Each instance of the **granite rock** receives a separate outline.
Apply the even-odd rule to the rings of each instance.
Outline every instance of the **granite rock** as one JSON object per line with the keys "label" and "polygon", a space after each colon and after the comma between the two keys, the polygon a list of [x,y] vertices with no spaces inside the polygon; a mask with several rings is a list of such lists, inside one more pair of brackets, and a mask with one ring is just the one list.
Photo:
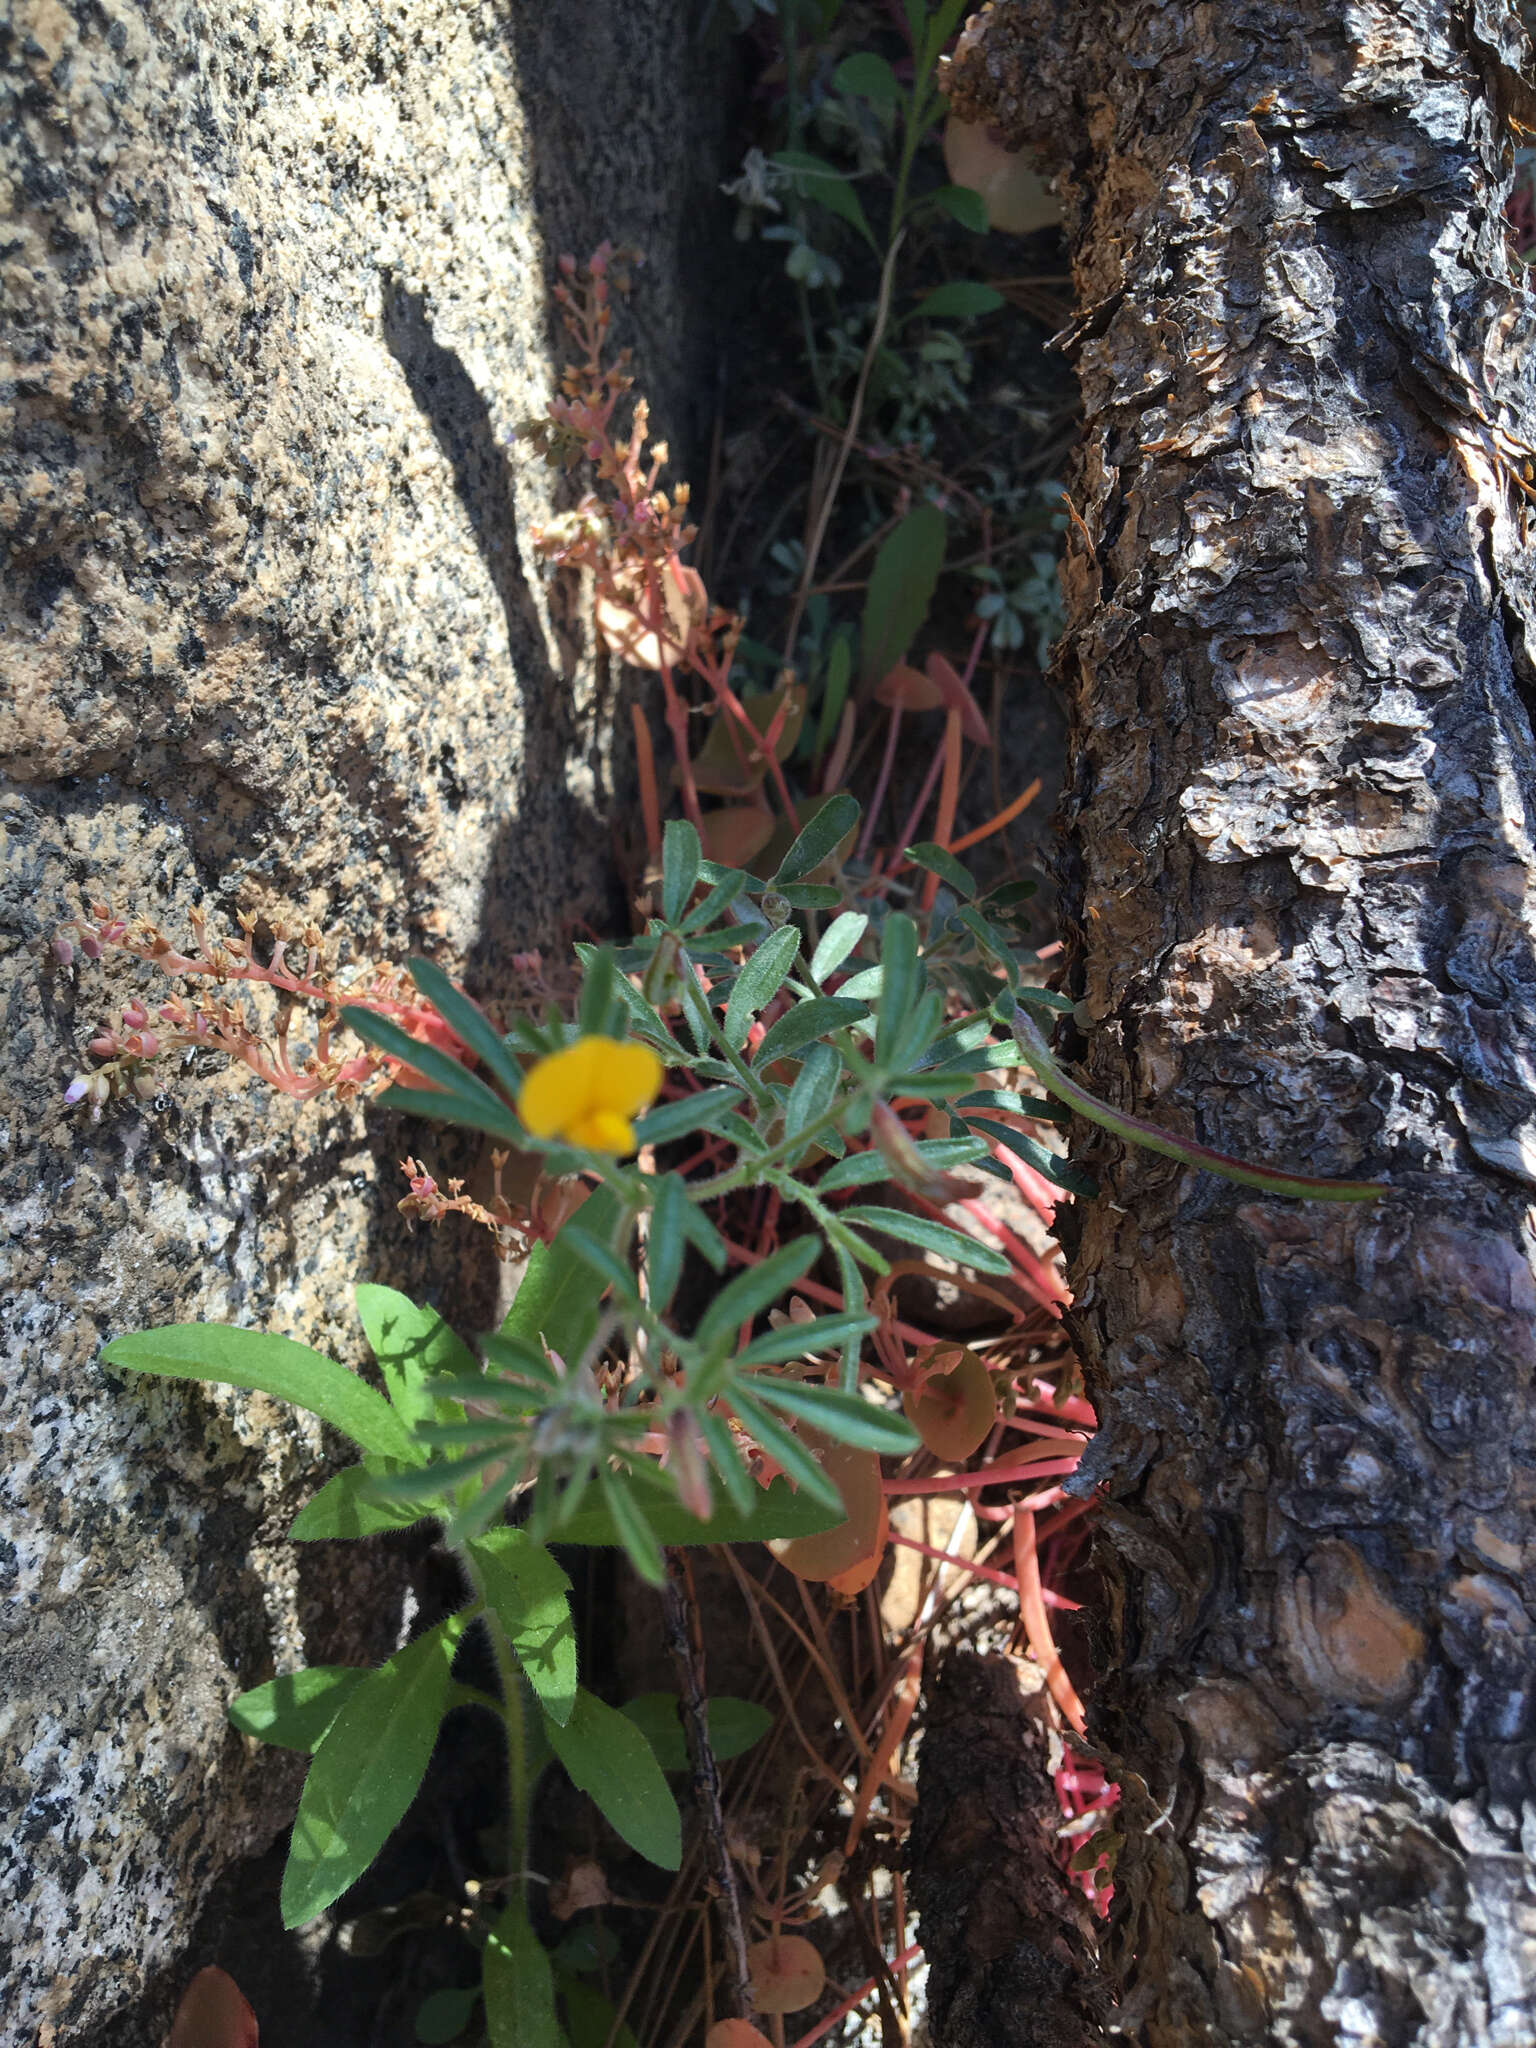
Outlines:
{"label": "granite rock", "polygon": [[250,1753],[224,1720],[232,1693],[306,1657],[363,1658],[398,1639],[403,1591],[386,1563],[296,1553],[282,1533],[332,1451],[316,1428],[261,1398],[115,1378],[95,1361],[106,1336],[197,1316],[283,1329],[358,1361],[350,1281],[371,1276],[438,1298],[468,1328],[487,1276],[462,1239],[407,1240],[393,1214],[397,1149],[423,1136],[353,1110],[305,1111],[211,1071],[182,1075],[163,1104],[115,1107],[93,1128],[60,1102],[94,1025],[146,976],[51,959],[48,936],[94,895],[184,932],[190,909],[322,921],[353,959],[425,950],[493,993],[522,947],[563,948],[576,920],[613,918],[612,840],[626,778],[611,677],[591,663],[577,605],[540,585],[522,537],[562,489],[512,439],[554,386],[547,286],[555,253],[611,236],[647,252],[635,335],[660,423],[686,441],[702,338],[689,327],[686,268],[709,211],[722,95],[692,89],[685,0],[595,0],[581,10],[470,0],[446,9],[418,0],[19,0],[0,27],[5,112],[0,130],[0,534],[6,549],[0,670],[0,1009],[5,1031],[1,1153],[0,1650],[0,2048],[84,2042],[174,1959],[210,1883],[284,1824],[297,1783],[291,1760]]}

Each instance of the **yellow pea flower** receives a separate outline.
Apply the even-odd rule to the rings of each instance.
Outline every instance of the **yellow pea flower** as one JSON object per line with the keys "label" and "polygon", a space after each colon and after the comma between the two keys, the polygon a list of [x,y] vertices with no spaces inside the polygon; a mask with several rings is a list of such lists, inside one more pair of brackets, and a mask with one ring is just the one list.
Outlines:
{"label": "yellow pea flower", "polygon": [[559,1138],[570,1144],[617,1157],[635,1150],[636,1140],[631,1119],[653,1102],[661,1086],[665,1069],[652,1049],[636,1041],[589,1035],[536,1062],[526,1075],[518,1100],[518,1112],[528,1131],[538,1138]]}

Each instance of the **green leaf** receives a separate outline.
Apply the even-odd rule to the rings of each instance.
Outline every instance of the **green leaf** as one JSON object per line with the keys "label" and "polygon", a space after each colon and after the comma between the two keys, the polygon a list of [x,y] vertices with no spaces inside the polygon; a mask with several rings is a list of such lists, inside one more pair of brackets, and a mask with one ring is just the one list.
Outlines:
{"label": "green leaf", "polygon": [[779,892],[784,902],[796,910],[822,910],[836,908],[843,901],[843,891],[832,885],[801,883],[784,885]]}
{"label": "green leaf", "polygon": [[866,913],[843,912],[834,920],[820,940],[811,959],[810,974],[813,980],[820,983],[837,970],[856,947],[868,926],[869,919]]}
{"label": "green leaf", "polygon": [[979,193],[965,186],[945,185],[928,195],[928,203],[936,205],[970,231],[979,234],[986,234],[989,230],[989,216],[985,201]]}
{"label": "green leaf", "polygon": [[574,1784],[593,1800],[613,1828],[634,1850],[662,1868],[676,1870],[681,1862],[681,1824],[676,1802],[647,1740],[630,1721],[583,1689],[579,1689],[570,1719],[562,1726],[551,1721],[546,1730],[550,1744]]}
{"label": "green leaf", "polygon": [[737,977],[726,1008],[723,1029],[726,1041],[735,1051],[741,1048],[757,1015],[776,995],[793,966],[799,947],[799,933],[793,925],[786,925],[770,935],[747,960]]}
{"label": "green leaf", "polygon": [[638,1145],[660,1146],[700,1130],[717,1130],[724,1118],[737,1109],[745,1098],[738,1086],[705,1089],[660,1106],[638,1120],[634,1126]]}
{"label": "green leaf", "polygon": [[844,59],[836,68],[833,75],[835,84],[841,92],[860,95],[877,105],[888,106],[899,104],[905,95],[890,64],[883,58],[869,52],[859,52]]}
{"label": "green leaf", "polygon": [[943,562],[946,542],[945,516],[932,505],[922,504],[911,510],[877,551],[867,591],[861,635],[861,677],[866,686],[876,683],[903,657],[926,619]]}
{"label": "green leaf", "polygon": [[464,2030],[481,1998],[481,1988],[478,1984],[470,1987],[440,1989],[423,2000],[417,2011],[415,2022],[415,2039],[429,2048],[438,2048],[455,2041]]}
{"label": "green leaf", "polygon": [[511,1112],[502,1108],[488,1109],[482,1099],[436,1090],[410,1088],[396,1082],[378,1099],[380,1106],[399,1114],[458,1126],[485,1133],[513,1147],[527,1144],[528,1136]]}
{"label": "green leaf", "polygon": [[784,1115],[784,1137],[791,1140],[820,1118],[833,1105],[842,1071],[842,1064],[836,1049],[824,1043],[816,1043],[808,1049],[790,1092]]}
{"label": "green leaf", "polygon": [[[428,1502],[407,1503],[380,1497],[372,1487],[382,1461],[368,1460],[334,1474],[299,1512],[289,1530],[289,1538],[296,1541],[353,1540],[389,1530],[409,1527],[440,1511]],[[447,1504],[445,1487],[443,1511]]]}
{"label": "green leaf", "polygon": [[918,938],[915,923],[904,914],[894,913],[886,918],[882,939],[882,981],[875,1046],[876,1062],[883,1067],[889,1064],[896,1040],[905,1033],[906,1024],[924,989],[927,974],[918,959]]}
{"label": "green leaf", "polygon": [[483,1960],[483,1995],[489,2048],[567,2048],[566,2038],[556,2016],[553,1973],[549,1956],[528,1921],[521,1898],[514,1895],[487,1937]]}
{"label": "green leaf", "polygon": [[[537,1349],[542,1343],[573,1366],[581,1360],[596,1333],[601,1308],[586,1265],[557,1237],[553,1244],[538,1244],[530,1255],[523,1278],[502,1326],[501,1334]],[[603,1186],[592,1193],[579,1211],[593,1235],[608,1237],[617,1227],[621,1207],[613,1191]]]}
{"label": "green leaf", "polygon": [[[892,1179],[892,1167],[881,1152],[874,1149],[852,1155],[828,1168],[817,1183],[817,1192],[823,1195],[851,1187],[878,1184]],[[963,1138],[916,1141],[915,1149],[926,1166],[934,1173],[951,1172],[977,1163],[988,1155],[982,1141]]]}
{"label": "green leaf", "polygon": [[474,1377],[479,1370],[473,1354],[436,1310],[418,1305],[392,1288],[363,1282],[354,1289],[356,1305],[392,1404],[411,1427],[428,1421],[457,1419],[461,1412],[458,1401],[444,1402],[429,1384],[436,1377]]}
{"label": "green leaf", "polygon": [[668,926],[676,926],[683,914],[697,882],[702,851],[698,833],[693,824],[686,820],[669,820],[664,828],[663,849],[663,917]]}
{"label": "green leaf", "polygon": [[[691,1768],[679,1697],[669,1692],[644,1693],[624,1703],[620,1711],[642,1732],[665,1772],[682,1772]],[[717,1762],[726,1762],[744,1753],[772,1729],[774,1716],[767,1708],[739,1698],[720,1696],[706,1700],[706,1721],[710,1748]]]}
{"label": "green leaf", "polygon": [[[341,1020],[361,1038],[418,1072],[442,1092],[442,1105],[427,1112],[452,1121],[469,1121],[495,1135],[505,1136],[513,1143],[526,1142],[526,1134],[508,1106],[487,1085],[447,1053],[412,1038],[394,1022],[358,1007],[343,1007]],[[417,1097],[432,1091],[404,1089],[400,1093]]]}
{"label": "green leaf", "polygon": [[931,1219],[876,1205],[852,1205],[839,1212],[839,1219],[846,1224],[858,1224],[968,1266],[979,1272],[1006,1277],[1012,1270],[1008,1258],[970,1235]]}
{"label": "green leaf", "polygon": [[980,282],[950,281],[927,293],[915,310],[916,318],[974,318],[996,311],[1007,302],[994,287]]}
{"label": "green leaf", "polygon": [[859,199],[847,177],[824,159],[804,151],[786,150],[776,154],[772,161],[777,166],[792,173],[794,186],[799,196],[812,198],[853,227],[878,254],[878,248]]}
{"label": "green leaf", "polygon": [[799,833],[783,858],[773,878],[775,884],[782,886],[805,881],[830,857],[843,839],[857,826],[861,814],[858,802],[847,792],[837,792],[821,805]]}
{"label": "green leaf", "polygon": [[102,1362],[159,1376],[232,1385],[264,1393],[319,1416],[367,1451],[414,1465],[423,1462],[423,1452],[405,1423],[380,1393],[338,1363],[293,1340],[274,1334],[220,1325],[196,1323],[163,1327],[114,1339],[101,1352]]}
{"label": "green leaf", "polygon": [[683,1182],[677,1174],[666,1174],[653,1180],[651,1223],[646,1245],[646,1266],[650,1303],[657,1315],[665,1315],[680,1278],[687,1244],[686,1216],[692,1205]]}
{"label": "green leaf", "polygon": [[[746,1474],[733,1450],[736,1470],[752,1489],[752,1508],[744,1512],[734,1496],[729,1505],[718,1504],[707,1522],[701,1522],[677,1503],[646,1501],[646,1519],[658,1541],[669,1546],[769,1541],[817,1532],[834,1526],[846,1516],[839,1498],[835,1510],[808,1500],[780,1479],[763,1489]],[[622,1548],[621,1536],[605,1506],[583,1506],[559,1529],[560,1544]],[[708,1429],[710,1422],[725,1428],[719,1417],[707,1411],[701,1422],[710,1438],[713,1464],[724,1480],[730,1469],[723,1461],[715,1434]]]}
{"label": "green leaf", "polygon": [[866,1005],[856,1000],[839,997],[821,997],[801,1001],[769,1027],[754,1057],[753,1067],[760,1071],[776,1059],[797,1054],[807,1045],[826,1036],[833,1031],[867,1018],[869,1013]]}
{"label": "green leaf", "polygon": [[228,1710],[229,1719],[238,1730],[273,1745],[306,1753],[313,1752],[359,1683],[369,1675],[366,1667],[314,1666],[272,1679],[235,1697]]}
{"label": "green leaf", "polygon": [[971,871],[944,848],[932,842],[920,842],[905,849],[905,858],[939,877],[958,897],[967,898],[974,895],[976,884]]}
{"label": "green leaf", "polygon": [[592,1983],[568,1975],[562,1978],[560,1990],[570,2035],[570,2048],[638,2048],[636,2036],[627,2024],[619,2024],[615,2030],[615,2008]]}
{"label": "green leaf", "polygon": [[544,1711],[559,1724],[569,1719],[577,1689],[577,1649],[569,1599],[570,1580],[551,1554],[519,1527],[499,1527],[467,1542],[466,1547],[480,1574],[487,1599]]}
{"label": "green leaf", "polygon": [[843,1313],[812,1318],[803,1322],[789,1321],[752,1340],[735,1358],[734,1363],[739,1367],[778,1363],[796,1359],[859,1339],[878,1326],[878,1318],[865,1315]]}
{"label": "green leaf", "polygon": [[451,1692],[451,1665],[464,1622],[462,1614],[450,1616],[358,1682],[316,1750],[294,1822],[281,1892],[282,1925],[290,1929],[310,1921],[342,1894],[371,1864],[410,1805],[426,1769]]}
{"label": "green leaf", "polygon": [[763,1400],[832,1439],[883,1455],[901,1456],[919,1447],[919,1435],[903,1415],[874,1405],[859,1394],[760,1374],[752,1378],[753,1391]]}
{"label": "green leaf", "polygon": [[819,762],[826,752],[840,721],[847,695],[852,669],[852,641],[850,628],[841,628],[828,648],[823,693],[813,745],[813,758]]}
{"label": "green leaf", "polygon": [[632,1472],[616,1472],[604,1463],[598,1469],[599,1489],[621,1545],[638,1575],[648,1584],[659,1588],[665,1581],[665,1568],[658,1540],[644,1510],[635,1497]]}
{"label": "green leaf", "polygon": [[596,1275],[623,1303],[632,1308],[639,1305],[639,1295],[634,1273],[607,1241],[594,1236],[576,1220],[563,1225],[556,1240],[589,1268],[589,1275]]}
{"label": "green leaf", "polygon": [[708,894],[688,916],[679,929],[690,935],[708,930],[713,919],[742,893],[752,879],[745,871],[734,869],[719,870]]}
{"label": "green leaf", "polygon": [[523,1083],[523,1071],[502,1038],[475,1003],[455,987],[451,980],[431,962],[419,958],[409,961],[409,970],[416,988],[429,1001],[473,1054],[477,1055],[500,1087],[515,1101]]}
{"label": "green leaf", "polygon": [[765,1260],[738,1273],[712,1300],[696,1327],[695,1340],[706,1352],[728,1339],[737,1326],[773,1304],[813,1264],[821,1249],[819,1239],[807,1234],[789,1242]]}
{"label": "green leaf", "polygon": [[800,1490],[827,1508],[837,1507],[833,1527],[846,1519],[846,1509],[835,1485],[803,1443],[757,1397],[754,1381],[735,1377],[727,1389],[728,1398],[739,1419]]}
{"label": "green leaf", "polygon": [[1078,1196],[1092,1199],[1099,1191],[1097,1182],[1084,1171],[1071,1165],[1038,1141],[1012,1127],[989,1118],[974,1116],[967,1112],[966,1119],[968,1127],[995,1139],[1049,1181]]}

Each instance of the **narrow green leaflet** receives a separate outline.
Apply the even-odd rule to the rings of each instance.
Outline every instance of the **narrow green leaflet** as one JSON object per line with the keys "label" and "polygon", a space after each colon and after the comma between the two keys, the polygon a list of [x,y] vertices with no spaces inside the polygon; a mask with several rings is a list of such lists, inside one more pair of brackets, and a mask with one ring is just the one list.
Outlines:
{"label": "narrow green leaflet", "polygon": [[838,1212],[839,1221],[878,1232],[986,1273],[1005,1277],[1012,1271],[1009,1259],[972,1236],[931,1219],[884,1206],[863,1204],[850,1206]]}
{"label": "narrow green leaflet", "polygon": [[869,920],[866,913],[845,911],[832,921],[816,948],[810,963],[811,978],[819,984],[837,970],[858,944],[868,926]]}
{"label": "narrow green leaflet", "polygon": [[871,52],[858,52],[844,59],[837,67],[833,75],[835,84],[840,91],[860,95],[876,105],[895,106],[903,97],[903,90],[890,64],[883,58]]}
{"label": "narrow green leaflet", "polygon": [[693,824],[686,820],[671,820],[665,826],[663,844],[663,916],[667,925],[675,927],[681,920],[698,879],[702,851],[698,833]]}
{"label": "narrow green leaflet", "polygon": [[836,1096],[842,1069],[836,1049],[826,1044],[813,1044],[807,1051],[790,1093],[784,1116],[784,1137],[792,1140],[829,1110]]}
{"label": "narrow green leaflet", "polygon": [[528,1921],[520,1895],[513,1897],[487,1938],[483,1961],[483,1988],[488,2048],[567,2048],[566,2038],[556,2016],[553,1973],[549,1956]]}
{"label": "narrow green leaflet", "polygon": [[[440,1510],[428,1501],[409,1503],[383,1497],[374,1490],[374,1482],[388,1470],[381,1461],[370,1459],[342,1470],[327,1481],[299,1513],[288,1531],[291,1541],[352,1540],[393,1529],[409,1527]],[[446,1491],[441,1512],[447,1509]]]}
{"label": "narrow green leaflet", "polygon": [[993,287],[984,283],[955,280],[941,285],[926,294],[916,309],[917,315],[924,318],[973,318],[996,311],[1005,303],[1004,296]]}
{"label": "narrow green leaflet", "polygon": [[570,1579],[549,1552],[518,1527],[499,1527],[469,1541],[466,1547],[480,1574],[487,1599],[545,1713],[558,1723],[568,1721],[577,1691],[577,1647],[569,1600]]}
{"label": "narrow green leaflet", "polygon": [[871,247],[878,249],[860,201],[847,177],[824,159],[804,151],[787,150],[777,153],[772,160],[775,165],[792,173],[796,189],[804,196],[812,198],[855,228]]}
{"label": "narrow green leaflet", "polygon": [[550,1721],[545,1729],[552,1748],[576,1786],[588,1794],[620,1836],[642,1855],[663,1868],[677,1870],[681,1860],[681,1827],[677,1804],[645,1736],[622,1714],[579,1688],[572,1715],[563,1726]]}
{"label": "narrow green leaflet", "polygon": [[[502,1326],[502,1334],[536,1347],[544,1345],[572,1365],[581,1359],[596,1333],[601,1308],[588,1268],[557,1238],[553,1244],[537,1245],[529,1257],[523,1278]],[[599,1188],[590,1195],[579,1212],[591,1232],[606,1237],[618,1226],[619,1200],[608,1188]]]}
{"label": "narrow green leaflet", "polygon": [[864,1002],[838,997],[818,997],[799,1002],[769,1027],[753,1058],[754,1067],[760,1070],[776,1059],[795,1055],[807,1045],[833,1031],[866,1019],[869,1013]]}
{"label": "narrow green leaflet", "polygon": [[[890,1162],[876,1149],[853,1154],[830,1167],[817,1182],[817,1192],[823,1195],[846,1188],[884,1183],[893,1178]],[[918,1140],[914,1148],[926,1167],[935,1173],[950,1172],[975,1163],[986,1156],[986,1147],[981,1141],[967,1138],[937,1140]]]}
{"label": "narrow green leaflet", "polygon": [[661,1105],[638,1120],[635,1127],[637,1144],[648,1146],[662,1145],[701,1130],[717,1130],[725,1118],[738,1108],[744,1098],[740,1086],[721,1086],[703,1090]]}
{"label": "narrow green leaflet", "polygon": [[734,1363],[740,1367],[783,1362],[808,1356],[815,1352],[841,1346],[851,1339],[857,1340],[878,1326],[878,1317],[845,1313],[814,1318],[805,1322],[789,1321],[752,1340],[736,1357]]}
{"label": "narrow green leaflet", "polygon": [[835,1485],[801,1441],[748,1389],[751,1381],[745,1378],[732,1380],[726,1393],[740,1420],[798,1488],[825,1507],[836,1508],[832,1527],[847,1519],[847,1510]]}
{"label": "narrow green leaflet", "polygon": [[793,1283],[804,1275],[819,1254],[820,1244],[816,1237],[807,1234],[788,1243],[767,1259],[738,1273],[712,1300],[694,1331],[697,1342],[706,1352],[727,1339],[739,1324],[772,1305]]}
{"label": "narrow green leaflet", "polygon": [[1052,1152],[1036,1139],[991,1118],[966,1114],[967,1127],[997,1140],[1046,1179],[1074,1194],[1088,1198],[1098,1195],[1098,1186],[1091,1176]]}
{"label": "narrow green leaflet", "polygon": [[362,1283],[354,1289],[357,1308],[392,1404],[412,1427],[429,1421],[458,1419],[459,1403],[443,1401],[428,1383],[441,1376],[474,1376],[478,1370],[475,1356],[435,1310],[417,1304],[390,1287]]}
{"label": "narrow green leaflet", "polygon": [[308,1774],[293,1827],[281,1891],[282,1921],[286,1928],[300,1927],[325,1909],[367,1869],[411,1803],[427,1766],[452,1689],[451,1665],[465,1618],[455,1614],[424,1634],[358,1683],[321,1741]]}
{"label": "narrow green leaflet", "polygon": [[405,1103],[414,1109],[423,1099],[431,1106],[420,1113],[464,1123],[515,1143],[527,1143],[527,1135],[507,1104],[463,1065],[431,1045],[416,1041],[391,1021],[366,1010],[348,1006],[341,1011],[342,1020],[361,1038],[421,1074],[440,1091],[393,1087],[385,1098],[395,1108]]}
{"label": "narrow green leaflet", "polygon": [[805,881],[833,852],[844,838],[859,822],[860,806],[848,792],[838,792],[821,804],[800,832],[781,861],[774,877],[774,884],[780,887]]}
{"label": "narrow green leaflet", "polygon": [[968,898],[974,895],[976,886],[975,880],[970,870],[946,849],[933,842],[921,842],[905,848],[905,857],[926,870],[935,874],[960,897]]}
{"label": "narrow green leaflet", "polygon": [[[675,1501],[646,1499],[644,1515],[657,1541],[669,1546],[770,1541],[815,1533],[837,1525],[847,1514],[839,1498],[834,1508],[796,1493],[782,1478],[762,1489],[746,1472],[732,1449],[728,1464],[722,1455],[731,1442],[719,1417],[707,1412],[704,1421],[715,1469],[725,1482],[733,1469],[751,1490],[750,1506],[744,1509],[735,1493],[728,1502],[719,1502],[707,1523],[698,1520]],[[588,1503],[577,1510],[559,1530],[558,1539],[561,1544],[622,1548],[621,1536],[606,1508]],[[709,1424],[716,1424],[725,1435],[725,1446],[720,1446]]]}
{"label": "narrow green leaflet", "polygon": [[482,1996],[479,1984],[467,1987],[442,1989],[428,1995],[418,2008],[415,2020],[415,2039],[429,2048],[441,2048],[456,2041],[466,2027]]}
{"label": "narrow green leaflet", "polygon": [[758,1374],[752,1380],[753,1390],[763,1401],[813,1427],[829,1438],[884,1455],[901,1456],[917,1448],[921,1439],[904,1416],[871,1403],[859,1394]]}
{"label": "narrow green leaflet", "polygon": [[659,1542],[644,1510],[636,1499],[627,1476],[616,1475],[607,1465],[598,1467],[599,1491],[629,1562],[643,1581],[658,1588],[665,1582],[665,1567]]}
{"label": "narrow green leaflet", "polygon": [[352,1439],[364,1450],[413,1465],[421,1463],[424,1455],[405,1422],[380,1394],[340,1364],[291,1339],[269,1333],[220,1325],[196,1323],[170,1326],[115,1338],[101,1351],[102,1362],[169,1378],[209,1381],[259,1391],[315,1414]]}
{"label": "narrow green leaflet", "polygon": [[757,1015],[775,997],[792,967],[799,948],[799,933],[793,925],[784,925],[765,940],[749,958],[736,978],[726,1009],[723,1028],[725,1040],[735,1051],[741,1048]]}
{"label": "narrow green leaflet", "polygon": [[[678,1695],[666,1692],[643,1693],[625,1702],[620,1711],[642,1732],[665,1773],[682,1772],[691,1767]],[[773,1714],[765,1707],[739,1698],[720,1696],[707,1699],[706,1716],[709,1745],[717,1762],[726,1762],[746,1752],[773,1727]]]}
{"label": "narrow green leaflet", "polygon": [[359,1683],[371,1674],[365,1667],[337,1666],[314,1666],[272,1679],[235,1697],[228,1710],[230,1721],[238,1730],[273,1745],[308,1753],[316,1748]]}
{"label": "narrow green leaflet", "polygon": [[639,2048],[636,2037],[628,2025],[620,2023],[615,2030],[615,2008],[594,1985],[570,1975],[562,1977],[560,1992],[569,2031],[570,2048]]}
{"label": "narrow green leaflet", "polygon": [[866,686],[877,682],[905,655],[927,616],[944,557],[947,530],[943,513],[925,503],[911,510],[878,550],[868,586],[861,633],[861,679]]}
{"label": "narrow green leaflet", "polygon": [[408,963],[414,985],[435,1008],[471,1052],[479,1058],[492,1078],[515,1101],[523,1082],[523,1071],[502,1037],[475,1003],[458,989],[442,971],[430,962],[416,957]]}
{"label": "narrow green leaflet", "polygon": [[882,941],[882,981],[876,1037],[876,1060],[882,1067],[889,1064],[896,1041],[905,1035],[908,1022],[925,984],[925,972],[918,958],[918,935],[913,919],[895,912],[886,919]]}
{"label": "narrow green leaflet", "polygon": [[946,184],[928,195],[927,203],[939,207],[972,233],[987,234],[990,223],[986,203],[981,194],[968,187]]}

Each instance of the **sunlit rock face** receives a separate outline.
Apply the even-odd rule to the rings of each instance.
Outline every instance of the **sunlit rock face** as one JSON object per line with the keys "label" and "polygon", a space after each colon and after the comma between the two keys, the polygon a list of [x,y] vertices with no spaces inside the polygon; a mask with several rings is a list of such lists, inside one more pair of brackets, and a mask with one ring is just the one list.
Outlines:
{"label": "sunlit rock face", "polygon": [[685,256],[707,231],[720,92],[689,111],[683,0],[597,0],[571,35],[567,9],[418,0],[19,1],[0,32],[6,220],[0,239],[0,608],[0,1013],[4,1019],[0,1511],[0,1785],[0,2044],[82,2043],[174,1960],[211,1880],[285,1822],[297,1781],[284,1759],[249,1755],[224,1720],[232,1693],[300,1660],[378,1655],[403,1625],[389,1566],[296,1555],[282,1536],[329,1454],[317,1430],[260,1398],[113,1381],[94,1359],[112,1333],[197,1317],[273,1326],[357,1359],[349,1282],[368,1276],[433,1294],[472,1327],[483,1274],[460,1240],[406,1240],[394,1214],[399,1128],[353,1109],[305,1110],[211,1071],[175,1077],[164,1102],[114,1106],[94,1128],[60,1102],[96,1022],[151,979],[50,955],[48,936],[95,896],[185,934],[188,911],[325,924],[342,959],[430,953],[490,994],[506,986],[514,951],[564,948],[577,918],[611,921],[614,820],[629,829],[612,682],[593,666],[580,610],[533,575],[521,536],[561,490],[512,438],[554,387],[553,257],[610,236],[647,254],[635,333],[660,425],[687,447],[705,350],[686,313]]}

